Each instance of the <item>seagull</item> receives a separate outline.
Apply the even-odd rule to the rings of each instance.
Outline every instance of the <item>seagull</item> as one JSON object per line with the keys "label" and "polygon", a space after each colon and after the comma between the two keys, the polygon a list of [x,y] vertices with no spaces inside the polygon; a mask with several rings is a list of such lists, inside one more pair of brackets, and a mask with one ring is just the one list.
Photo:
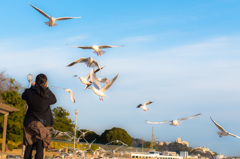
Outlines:
{"label": "seagull", "polygon": [[104,148],[99,147],[99,148],[95,150],[94,155],[96,155],[97,158],[103,158],[106,153],[106,150],[102,149]]}
{"label": "seagull", "polygon": [[98,45],[86,46],[72,46],[67,44],[67,46],[80,48],[83,49],[92,49],[95,51],[93,52],[97,54],[97,56],[100,56],[106,52],[104,51],[103,51],[100,49],[107,48],[119,47],[123,47],[124,46],[120,46],[108,45],[104,45],[96,46]]}
{"label": "seagull", "polygon": [[125,146],[129,146],[120,140],[114,140],[110,142],[105,145],[108,145],[112,143],[116,143],[119,144],[120,143]]}
{"label": "seagull", "polygon": [[84,132],[80,130],[76,130],[81,132],[81,135],[76,139],[78,143],[81,138],[82,136],[86,142],[85,137],[85,135],[89,132],[93,131],[92,130],[88,130]]}
{"label": "seagull", "polygon": [[53,133],[53,136],[55,136],[62,131],[57,130],[52,127],[50,127],[50,131],[52,135]]}
{"label": "seagull", "polygon": [[98,67],[99,68],[101,73],[102,73],[101,70],[101,69],[97,61],[95,61],[92,57],[86,58],[82,58],[84,57],[80,58],[68,65],[66,66],[68,67],[72,66],[78,63],[84,63],[89,67]]}
{"label": "seagull", "polygon": [[57,138],[62,136],[66,136],[70,138],[72,138],[72,133],[70,132],[61,132],[55,137]]}
{"label": "seagull", "polygon": [[174,120],[165,121],[159,122],[155,122],[147,121],[147,120],[144,122],[151,124],[157,124],[166,123],[170,122],[170,125],[176,126],[180,124],[181,122],[179,121],[189,119],[197,117],[201,115],[201,113],[197,114],[196,115],[184,118],[182,118]]}
{"label": "seagull", "polygon": [[83,137],[83,139],[88,132],[92,132],[92,130],[88,130],[83,132],[84,131],[78,130],[78,131],[82,132],[81,133],[80,137]]}
{"label": "seagull", "polygon": [[149,110],[147,109],[147,105],[148,105],[154,102],[155,101],[148,101],[144,103],[144,106],[141,104],[138,105],[137,108],[141,108],[145,111]]}
{"label": "seagull", "polygon": [[[83,76],[79,77],[76,75],[74,75],[74,77],[79,78],[82,83],[86,85],[85,87],[85,91],[92,83],[93,82],[89,81],[90,77],[90,73],[85,77],[81,77]],[[99,68],[95,70],[94,69],[94,73],[97,73],[99,70],[104,68],[104,66],[102,67],[99,69]]]}
{"label": "seagull", "polygon": [[93,152],[91,153],[94,154],[94,152],[91,148],[92,144],[94,143],[96,139],[95,139],[89,144],[85,138],[84,139],[88,145],[85,151],[85,153],[89,151]]}
{"label": "seagull", "polygon": [[64,91],[69,92],[71,97],[72,102],[75,103],[74,93],[71,89],[65,88],[61,88],[52,86],[52,88],[59,89],[64,89]]}
{"label": "seagull", "polygon": [[55,21],[68,20],[69,19],[80,18],[82,17],[63,17],[57,18],[51,17],[41,10],[37,8],[30,4],[31,6],[44,16],[48,19],[49,19],[49,21],[44,23],[50,27],[56,26],[58,24],[55,24]]}
{"label": "seagull", "polygon": [[101,87],[95,74],[93,70],[94,69],[91,69],[90,76],[90,81],[98,88],[93,87],[89,87],[89,89],[92,89],[95,94],[99,96],[99,100],[102,100],[103,102],[103,97],[107,97],[104,93],[110,88],[117,78],[118,76],[118,74],[109,82],[103,87],[101,89]]}
{"label": "seagull", "polygon": [[229,136],[230,135],[237,138],[240,138],[239,136],[232,134],[228,132],[221,126],[217,123],[210,117],[210,118],[214,124],[218,127],[219,130],[221,130],[221,132],[217,132],[217,133],[219,136],[220,137],[225,136]]}

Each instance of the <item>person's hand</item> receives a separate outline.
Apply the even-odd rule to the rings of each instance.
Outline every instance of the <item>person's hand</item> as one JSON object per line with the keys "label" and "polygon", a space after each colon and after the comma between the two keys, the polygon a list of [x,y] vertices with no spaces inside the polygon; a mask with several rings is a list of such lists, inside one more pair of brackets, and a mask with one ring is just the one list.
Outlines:
{"label": "person's hand", "polygon": [[[47,87],[48,87],[48,83],[46,82],[44,86]],[[32,85],[33,86],[37,83],[35,82],[33,82]]]}
{"label": "person's hand", "polygon": [[44,86],[47,87],[48,87],[48,83],[46,82]]}

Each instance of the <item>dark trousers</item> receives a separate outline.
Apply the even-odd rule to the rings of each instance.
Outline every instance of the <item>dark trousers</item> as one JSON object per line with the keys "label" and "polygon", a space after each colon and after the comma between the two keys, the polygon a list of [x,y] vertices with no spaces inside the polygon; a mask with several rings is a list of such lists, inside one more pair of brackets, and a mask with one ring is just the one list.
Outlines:
{"label": "dark trousers", "polygon": [[43,142],[42,140],[38,140],[35,144],[26,146],[24,157],[24,159],[32,159],[32,151],[35,146],[36,150],[35,159],[43,159]]}

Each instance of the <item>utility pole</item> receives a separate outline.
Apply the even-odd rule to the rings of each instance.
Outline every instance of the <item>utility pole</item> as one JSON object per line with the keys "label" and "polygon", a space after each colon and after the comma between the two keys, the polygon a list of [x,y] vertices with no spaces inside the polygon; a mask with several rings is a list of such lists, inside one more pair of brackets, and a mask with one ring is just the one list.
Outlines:
{"label": "utility pole", "polygon": [[143,154],[143,149],[144,139],[142,136],[142,152]]}
{"label": "utility pole", "polygon": [[153,149],[153,146],[155,142],[154,131],[154,127],[152,127],[152,138],[151,145],[151,149]]}

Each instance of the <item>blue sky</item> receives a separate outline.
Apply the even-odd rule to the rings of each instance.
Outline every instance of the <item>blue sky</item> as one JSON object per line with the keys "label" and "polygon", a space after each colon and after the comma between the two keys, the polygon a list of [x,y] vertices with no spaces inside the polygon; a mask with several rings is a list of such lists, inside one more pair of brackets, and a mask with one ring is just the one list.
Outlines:
{"label": "blue sky", "polygon": [[[240,57],[239,53],[240,33],[239,29],[240,19],[240,2],[235,0],[204,1],[200,0],[191,1],[183,0],[160,1],[156,0],[120,0],[111,1],[107,0],[73,0],[69,1],[59,0],[25,1],[9,0],[1,2],[0,9],[1,16],[0,35],[0,69],[27,87],[26,74],[31,73],[35,74],[44,73],[48,76],[50,86],[71,88],[75,93],[76,103],[72,104],[68,93],[57,89],[52,89],[59,101],[52,107],[61,106],[71,113],[71,119],[75,119],[74,109],[79,109],[78,122],[78,128],[90,129],[100,134],[106,129],[117,127],[125,128],[132,137],[151,140],[152,125],[146,124],[144,120],[157,121],[176,119],[202,113],[201,117],[185,121],[177,127],[173,127],[166,124],[154,125],[155,135],[162,141],[172,142],[179,137],[189,142],[191,147],[204,146],[223,155],[239,155],[240,139],[230,137],[219,138],[217,134],[218,130],[210,120],[210,116],[232,134],[240,135],[239,121],[240,87]],[[91,71],[83,64],[79,64],[72,67],[65,66],[81,57],[91,57],[98,61],[100,65],[105,65],[103,72],[105,76],[111,79],[119,72],[119,77],[111,88],[106,93],[107,97],[103,102],[90,90],[83,91],[84,85],[72,75],[85,76]],[[100,57],[94,55],[92,50],[84,50],[66,46],[66,44],[73,45],[124,45],[123,48],[105,49],[106,53]],[[58,26],[49,27],[43,23],[48,20],[31,7],[28,2],[54,17],[71,16],[76,17],[81,16],[83,18],[57,22]],[[149,106],[149,111],[145,112],[136,108],[137,105],[149,100],[156,101]]]}

